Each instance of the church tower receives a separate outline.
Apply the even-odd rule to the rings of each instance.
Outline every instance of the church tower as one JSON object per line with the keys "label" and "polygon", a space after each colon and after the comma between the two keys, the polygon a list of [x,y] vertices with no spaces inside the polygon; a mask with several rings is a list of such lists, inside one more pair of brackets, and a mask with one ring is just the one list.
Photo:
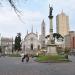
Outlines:
{"label": "church tower", "polygon": [[45,48],[45,23],[43,19],[41,26],[41,48]]}

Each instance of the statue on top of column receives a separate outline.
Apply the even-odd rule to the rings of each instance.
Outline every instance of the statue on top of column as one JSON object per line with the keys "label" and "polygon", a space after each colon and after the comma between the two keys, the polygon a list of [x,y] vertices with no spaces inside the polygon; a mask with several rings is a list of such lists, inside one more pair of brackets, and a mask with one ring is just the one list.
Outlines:
{"label": "statue on top of column", "polygon": [[50,3],[49,5],[49,10],[50,8],[49,16],[52,16],[53,7],[50,7]]}

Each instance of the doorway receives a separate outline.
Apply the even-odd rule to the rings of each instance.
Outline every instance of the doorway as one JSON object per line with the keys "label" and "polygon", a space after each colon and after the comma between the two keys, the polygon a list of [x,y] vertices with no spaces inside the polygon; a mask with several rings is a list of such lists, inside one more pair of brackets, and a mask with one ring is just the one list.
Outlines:
{"label": "doorway", "polygon": [[31,44],[31,50],[33,50],[33,44]]}

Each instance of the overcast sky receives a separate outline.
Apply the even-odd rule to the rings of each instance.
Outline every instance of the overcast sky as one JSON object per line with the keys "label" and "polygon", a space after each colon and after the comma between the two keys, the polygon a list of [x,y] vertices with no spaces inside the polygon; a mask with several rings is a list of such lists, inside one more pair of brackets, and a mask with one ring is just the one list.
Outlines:
{"label": "overcast sky", "polygon": [[46,31],[48,34],[49,30],[49,21],[48,17],[49,13],[49,2],[53,8],[53,16],[54,16],[53,20],[53,24],[54,32],[56,32],[56,15],[61,13],[62,9],[63,10],[65,14],[69,16],[69,22],[70,30],[71,30],[75,31],[75,20],[74,22],[75,18],[75,0],[27,0],[26,2],[22,2],[22,0],[18,0],[20,1],[16,4],[18,9],[22,12],[21,19],[23,22],[21,22],[17,16],[12,8],[11,8],[9,3],[5,2],[7,0],[2,1],[5,3],[2,5],[0,5],[0,30],[1,36],[6,37],[15,37],[18,32],[21,32],[23,39],[26,34],[28,29],[29,32],[31,32],[32,24],[33,26],[34,32],[36,32],[36,29],[39,34],[40,32],[42,19],[43,21],[43,18],[46,24]]}

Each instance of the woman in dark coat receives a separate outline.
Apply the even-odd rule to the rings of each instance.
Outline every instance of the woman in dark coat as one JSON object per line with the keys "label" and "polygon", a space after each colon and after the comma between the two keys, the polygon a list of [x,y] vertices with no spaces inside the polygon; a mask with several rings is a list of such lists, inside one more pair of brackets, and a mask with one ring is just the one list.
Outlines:
{"label": "woman in dark coat", "polygon": [[29,60],[29,58],[28,54],[27,54],[22,57],[22,61],[23,63],[25,58],[26,58],[26,62],[30,61]]}
{"label": "woman in dark coat", "polygon": [[29,60],[29,57],[27,53],[26,58],[26,62],[30,61]]}

